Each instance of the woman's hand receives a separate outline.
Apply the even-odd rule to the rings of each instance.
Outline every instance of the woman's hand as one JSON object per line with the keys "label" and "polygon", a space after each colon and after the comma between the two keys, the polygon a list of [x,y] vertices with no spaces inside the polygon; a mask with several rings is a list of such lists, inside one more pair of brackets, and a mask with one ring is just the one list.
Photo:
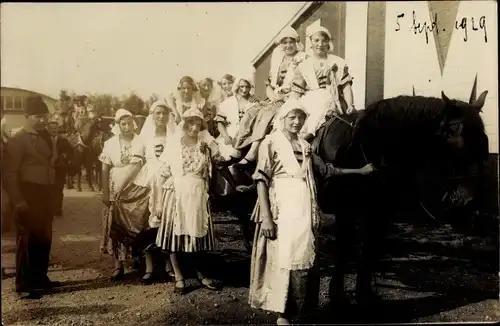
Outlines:
{"label": "woman's hand", "polygon": [[312,152],[312,147],[310,146],[306,146],[304,149],[304,154],[306,157],[311,156]]}
{"label": "woman's hand", "polygon": [[371,174],[374,170],[375,172],[375,167],[371,163],[366,165],[360,169],[359,168],[359,173],[362,175],[366,175]]}
{"label": "woman's hand", "polygon": [[276,225],[271,218],[264,218],[264,219],[261,225],[262,232],[265,237],[272,240],[276,238]]}

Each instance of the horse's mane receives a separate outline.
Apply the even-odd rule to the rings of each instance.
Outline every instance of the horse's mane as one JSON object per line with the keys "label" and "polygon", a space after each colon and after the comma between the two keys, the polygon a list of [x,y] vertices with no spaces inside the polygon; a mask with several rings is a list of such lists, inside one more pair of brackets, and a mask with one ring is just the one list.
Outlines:
{"label": "horse's mane", "polygon": [[392,98],[378,101],[369,105],[366,109],[362,120],[363,124],[370,124],[371,128],[412,128],[421,128],[430,123],[435,127],[434,123],[438,124],[443,115],[443,111],[445,107],[445,102],[441,99],[432,97],[414,96],[399,96]]}

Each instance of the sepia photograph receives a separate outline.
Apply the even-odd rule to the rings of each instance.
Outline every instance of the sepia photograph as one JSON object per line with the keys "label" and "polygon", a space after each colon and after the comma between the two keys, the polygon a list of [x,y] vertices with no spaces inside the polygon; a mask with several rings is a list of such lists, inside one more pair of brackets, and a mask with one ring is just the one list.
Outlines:
{"label": "sepia photograph", "polygon": [[91,3],[5,3],[0,4],[1,137],[0,162],[1,194],[1,325],[220,325],[500,323],[500,251],[498,53],[498,4],[494,0],[468,1],[382,1]]}

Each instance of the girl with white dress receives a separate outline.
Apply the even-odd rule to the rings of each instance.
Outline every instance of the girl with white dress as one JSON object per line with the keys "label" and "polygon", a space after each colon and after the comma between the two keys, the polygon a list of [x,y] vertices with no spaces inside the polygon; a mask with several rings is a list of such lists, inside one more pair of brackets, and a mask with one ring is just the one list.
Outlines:
{"label": "girl with white dress", "polygon": [[348,65],[344,59],[332,54],[333,48],[333,44],[331,34],[326,28],[320,26],[310,31],[307,36],[311,42],[311,47],[308,51],[307,57],[300,63],[295,71],[292,84],[290,96],[294,98],[300,98],[302,104],[310,115],[306,124],[303,129],[302,137],[309,141],[313,138],[317,130],[330,114],[342,114],[351,112],[354,110],[351,84],[353,79],[348,70]]}
{"label": "girl with white dress", "polygon": [[[159,157],[163,154],[168,139],[174,133],[175,129],[174,115],[170,109],[164,101],[159,100],[152,105],[137,141],[132,149],[133,158],[132,163],[139,164],[141,169],[134,182],[138,186],[148,189],[150,193],[150,198],[148,207],[149,215],[149,229],[156,229],[159,225],[159,221],[155,215],[154,216],[157,193],[163,190],[157,187],[156,177],[160,167]],[[149,284],[153,281],[152,275],[153,269],[153,257],[148,245],[146,246],[145,255],[146,267],[145,274],[142,279],[142,283]],[[167,272],[171,271],[170,265],[167,261]],[[148,243],[154,241],[145,239]]]}
{"label": "girl with white dress", "polygon": [[271,64],[269,77],[266,83],[266,93],[268,100],[261,105],[248,110],[242,119],[240,128],[235,141],[235,148],[241,150],[251,144],[251,146],[244,158],[238,163],[241,165],[247,165],[252,162],[255,162],[259,145],[266,135],[271,131],[274,118],[279,109],[288,98],[291,91],[291,85],[295,70],[300,63],[304,60],[306,55],[304,51],[298,34],[296,30],[289,26],[280,33],[275,42],[277,46],[273,52],[271,58]]}
{"label": "girl with white dress", "polygon": [[[254,86],[251,78],[246,77],[236,78],[233,88],[234,95],[228,98],[221,103],[219,110],[215,119],[220,134],[217,140],[221,151],[224,156],[228,153],[235,152],[233,147],[235,139],[240,127],[240,121],[248,110],[260,103],[253,93]],[[240,158],[241,153],[237,152],[231,156],[235,158]]]}
{"label": "girl with white dress", "polygon": [[[167,144],[166,150],[160,159],[162,163],[158,180],[164,191],[162,197],[157,200],[163,204],[156,207],[156,215],[162,217],[156,240],[156,245],[165,251],[169,252],[176,279],[175,292],[184,294],[185,288],[184,278],[177,257],[179,253],[197,254],[201,261],[200,253],[214,250],[214,239],[212,220],[209,202],[209,184],[212,170],[212,160],[223,161],[220,155],[215,142],[206,142],[200,133],[205,127],[203,116],[198,109],[190,109],[184,113],[182,117],[183,121],[179,124],[176,134]],[[217,289],[217,284],[203,275],[197,267],[197,275],[202,285],[210,289]]]}
{"label": "girl with white dress", "polygon": [[[313,162],[322,160],[312,153],[310,144],[298,136],[306,121],[307,113],[298,100],[291,99],[283,105],[277,117],[276,129],[264,139],[259,148],[257,165],[253,178],[257,182],[258,201],[251,218],[257,223],[253,245],[251,261],[251,274],[249,294],[249,302],[251,307],[280,313],[277,324],[289,324],[289,319],[298,315],[313,312],[318,302],[319,289],[317,232],[320,225],[320,212],[316,198],[316,187],[313,175]],[[325,178],[335,174],[355,173],[364,174],[370,173],[374,169],[371,165],[358,169],[336,169],[330,164],[326,164]]]}

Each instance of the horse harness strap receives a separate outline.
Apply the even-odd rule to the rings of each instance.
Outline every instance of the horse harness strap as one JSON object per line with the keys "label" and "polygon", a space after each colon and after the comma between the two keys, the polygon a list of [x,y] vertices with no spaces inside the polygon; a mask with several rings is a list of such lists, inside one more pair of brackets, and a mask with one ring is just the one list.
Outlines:
{"label": "horse harness strap", "polygon": [[[345,123],[350,126],[350,127],[354,129],[355,128],[355,124],[344,119],[337,114],[335,113],[333,113],[332,116],[340,121]],[[363,148],[362,144],[360,144],[360,150],[364,160],[367,165],[369,163],[366,156],[364,151]]]}

